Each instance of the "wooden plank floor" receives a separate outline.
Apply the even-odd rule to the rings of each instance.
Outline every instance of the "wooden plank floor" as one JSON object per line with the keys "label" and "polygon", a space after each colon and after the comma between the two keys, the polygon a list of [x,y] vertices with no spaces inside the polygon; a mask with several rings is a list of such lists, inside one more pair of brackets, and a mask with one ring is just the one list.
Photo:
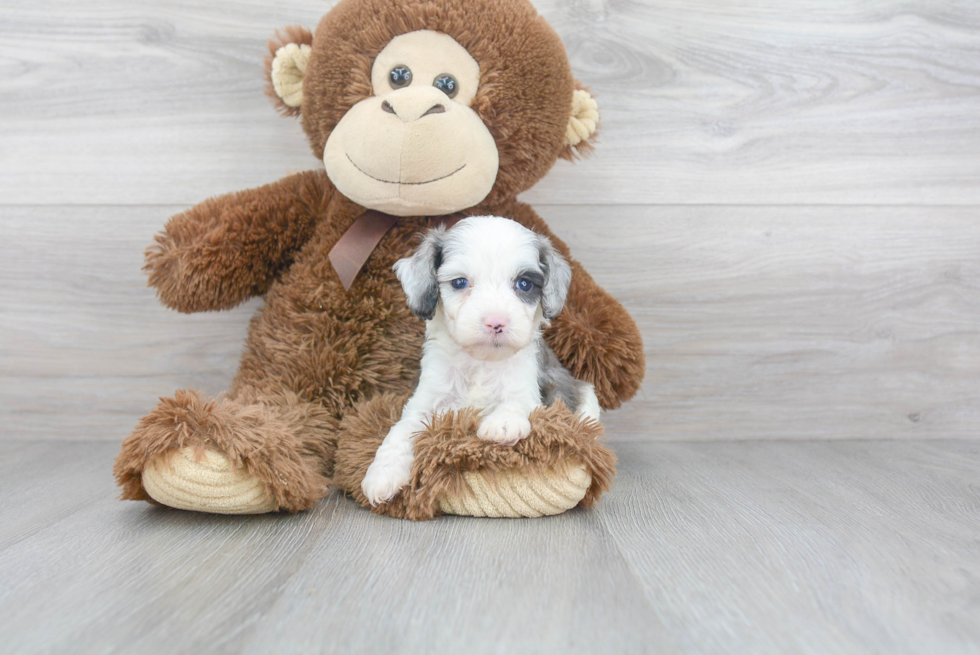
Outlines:
{"label": "wooden plank floor", "polygon": [[431,653],[976,653],[980,639],[980,549],[976,548],[980,512],[980,442],[951,440],[928,442],[858,441],[613,443],[622,463],[615,486],[598,507],[540,520],[486,520],[446,517],[420,524],[377,517],[335,493],[307,513],[290,516],[228,517],[201,515],[115,501],[110,472],[114,443],[0,442],[0,647],[4,653],[333,653],[356,652]]}

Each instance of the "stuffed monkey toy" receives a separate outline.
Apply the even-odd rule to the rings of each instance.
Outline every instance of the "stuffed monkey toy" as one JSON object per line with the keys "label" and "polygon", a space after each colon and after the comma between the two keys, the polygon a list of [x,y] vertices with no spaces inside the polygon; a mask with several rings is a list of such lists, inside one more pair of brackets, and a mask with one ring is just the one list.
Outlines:
{"label": "stuffed monkey toy", "polygon": [[[573,266],[566,306],[545,332],[547,342],[574,376],[594,384],[602,408],[613,409],[636,394],[645,370],[641,335],[627,311],[596,284],[542,219],[516,196],[545,175],[559,157],[570,160],[589,151],[599,117],[594,99],[573,77],[561,40],[527,0],[340,0],[321,21],[314,34],[295,26],[276,33],[266,61],[267,93],[282,114],[299,118],[322,169],[291,175],[266,186],[215,197],[171,218],[147,252],[145,270],[162,303],[183,313],[227,309],[262,294],[266,303],[251,322],[240,366],[228,392],[213,400],[186,389],[160,401],[123,443],[113,471],[126,499],[143,500],[180,509],[220,513],[294,512],[310,508],[334,486],[369,508],[360,483],[388,429],[396,422],[418,376],[425,323],[411,313],[392,265],[411,253],[420,233],[445,217],[490,214],[507,217],[549,238]],[[479,417],[469,410],[439,415],[415,440],[411,482],[372,511],[417,520],[445,513],[481,516],[541,516],[596,502],[614,474],[615,456],[601,444],[601,425],[574,415],[560,402],[531,414],[532,433],[512,448],[484,442],[475,436]]]}

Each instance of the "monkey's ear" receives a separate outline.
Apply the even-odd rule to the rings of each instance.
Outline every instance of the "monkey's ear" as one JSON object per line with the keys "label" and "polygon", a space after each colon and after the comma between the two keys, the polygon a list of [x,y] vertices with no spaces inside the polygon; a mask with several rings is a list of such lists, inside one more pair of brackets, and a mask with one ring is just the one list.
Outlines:
{"label": "monkey's ear", "polygon": [[313,35],[311,31],[300,26],[290,26],[278,31],[268,43],[268,51],[264,60],[266,83],[266,93],[281,114],[288,116],[295,116],[300,114],[303,96],[303,79],[312,49]]}
{"label": "monkey's ear", "polygon": [[573,93],[571,104],[571,112],[566,128],[565,142],[561,157],[568,160],[573,160],[576,155],[583,156],[591,153],[597,130],[599,118],[598,105],[594,97],[576,81],[577,88]]}

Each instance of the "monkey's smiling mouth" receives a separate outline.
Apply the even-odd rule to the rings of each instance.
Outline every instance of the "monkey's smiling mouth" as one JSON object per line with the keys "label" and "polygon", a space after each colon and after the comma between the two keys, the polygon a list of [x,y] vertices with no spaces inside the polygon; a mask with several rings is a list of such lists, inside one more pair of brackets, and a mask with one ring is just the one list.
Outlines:
{"label": "monkey's smiling mouth", "polygon": [[355,163],[348,153],[344,152],[349,162],[359,171],[366,176],[377,181],[388,184],[403,185],[422,185],[431,183],[445,179],[454,175],[467,166],[464,164],[457,169],[445,175],[425,181],[417,182],[405,182],[385,180],[374,176],[366,172]]}

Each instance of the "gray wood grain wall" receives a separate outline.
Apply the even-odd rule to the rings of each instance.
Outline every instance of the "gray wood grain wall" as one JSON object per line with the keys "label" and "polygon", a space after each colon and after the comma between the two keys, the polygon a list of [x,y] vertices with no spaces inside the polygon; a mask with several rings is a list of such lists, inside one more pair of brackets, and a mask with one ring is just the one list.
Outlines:
{"label": "gray wood grain wall", "polygon": [[[970,0],[787,1],[645,0],[641,2],[538,0],[537,5],[564,39],[577,76],[598,95],[602,113],[601,141],[593,158],[572,165],[561,161],[544,181],[526,195],[602,284],[625,302],[643,329],[648,360],[647,382],[635,401],[606,417],[610,437],[620,439],[825,439],[978,437],[980,415],[980,4]],[[157,398],[185,386],[220,392],[234,372],[248,319],[261,301],[221,314],[181,316],[158,306],[140,271],[143,249],[168,216],[212,195],[266,183],[293,171],[317,166],[295,121],[279,118],[262,95],[261,63],[265,41],[277,27],[298,23],[312,27],[331,3],[228,0],[212,2],[13,0],[0,10],[0,438],[120,440]]]}

